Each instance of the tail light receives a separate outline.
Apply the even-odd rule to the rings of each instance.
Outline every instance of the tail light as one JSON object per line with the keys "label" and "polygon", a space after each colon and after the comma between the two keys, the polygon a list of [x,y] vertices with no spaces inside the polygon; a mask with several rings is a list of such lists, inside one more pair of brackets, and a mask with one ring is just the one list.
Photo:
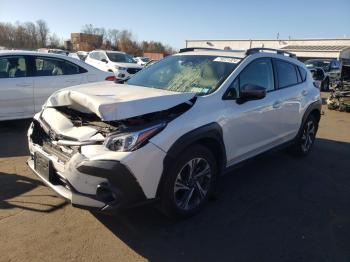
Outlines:
{"label": "tail light", "polygon": [[107,81],[114,81],[118,79],[114,76],[109,76],[104,79]]}

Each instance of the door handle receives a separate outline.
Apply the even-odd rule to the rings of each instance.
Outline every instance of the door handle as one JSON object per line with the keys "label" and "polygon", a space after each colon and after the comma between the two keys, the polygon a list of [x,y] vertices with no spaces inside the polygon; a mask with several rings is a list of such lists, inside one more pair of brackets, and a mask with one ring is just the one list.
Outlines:
{"label": "door handle", "polygon": [[280,101],[275,101],[273,104],[273,108],[280,108],[282,104],[282,102]]}
{"label": "door handle", "polygon": [[16,86],[21,87],[28,87],[33,85],[30,83],[19,83],[17,84],[16,85]]}
{"label": "door handle", "polygon": [[306,90],[304,90],[300,93],[304,96],[306,96],[308,93],[308,91]]}
{"label": "door handle", "polygon": [[67,83],[73,83],[77,82],[77,80],[66,80]]}

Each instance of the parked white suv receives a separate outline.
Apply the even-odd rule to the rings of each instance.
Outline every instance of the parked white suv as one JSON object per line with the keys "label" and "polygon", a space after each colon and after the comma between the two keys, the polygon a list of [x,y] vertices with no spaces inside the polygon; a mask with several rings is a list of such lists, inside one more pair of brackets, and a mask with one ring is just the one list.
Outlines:
{"label": "parked white suv", "polygon": [[136,57],[134,58],[137,63],[141,66],[143,67],[151,60],[147,57]]}
{"label": "parked white suv", "polygon": [[27,118],[32,118],[35,113],[40,111],[44,103],[50,95],[59,89],[85,83],[109,80],[113,81],[115,78],[113,74],[99,70],[79,60],[69,57],[61,55],[45,53],[22,51],[0,51],[0,121]]}
{"label": "parked white suv", "polygon": [[124,80],[129,78],[136,73],[142,69],[142,66],[138,65],[132,56],[127,54],[123,52],[115,51],[109,51],[97,50],[89,53],[85,61],[87,63],[100,69],[104,71],[114,72],[115,76],[119,79]]}
{"label": "parked white suv", "polygon": [[321,101],[319,89],[314,86],[312,78],[305,66],[290,54],[278,50],[255,49],[239,52],[216,50],[191,49],[183,49],[179,54],[168,57],[143,70],[123,84],[101,83],[66,89],[56,93],[49,98],[44,108],[35,118],[28,131],[29,147],[31,156],[28,162],[31,169],[49,186],[60,195],[68,199],[75,206],[105,211],[126,207],[153,200],[157,200],[162,210],[172,217],[187,217],[199,211],[212,193],[216,181],[222,173],[241,162],[273,148],[288,145],[295,154],[306,155],[314,143],[320,117]]}

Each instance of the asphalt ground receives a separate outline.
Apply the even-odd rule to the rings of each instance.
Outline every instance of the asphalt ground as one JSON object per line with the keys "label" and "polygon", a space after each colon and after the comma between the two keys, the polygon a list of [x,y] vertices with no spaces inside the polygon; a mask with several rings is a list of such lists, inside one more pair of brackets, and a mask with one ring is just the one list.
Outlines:
{"label": "asphalt ground", "polygon": [[235,170],[221,179],[219,187],[221,193],[198,215],[188,220],[176,222],[168,219],[152,207],[145,207],[132,210],[113,216],[98,214],[75,208],[54,194],[52,190],[43,185],[25,164],[28,154],[26,136],[29,120],[0,122],[0,261],[243,261],[292,262],[296,261],[315,262],[329,261],[350,262],[350,114],[325,109],[321,120],[316,142],[310,155],[301,159],[292,157],[283,151],[266,154]]}

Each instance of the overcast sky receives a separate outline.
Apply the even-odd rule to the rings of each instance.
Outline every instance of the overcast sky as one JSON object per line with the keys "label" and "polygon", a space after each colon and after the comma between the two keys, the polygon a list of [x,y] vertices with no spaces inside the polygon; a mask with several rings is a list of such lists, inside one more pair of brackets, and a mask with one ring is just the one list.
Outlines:
{"label": "overcast sky", "polygon": [[0,22],[23,22],[44,19],[49,25],[51,32],[55,32],[60,38],[69,39],[71,32],[79,32],[84,24],[92,24],[97,27],[127,29],[132,31],[137,40],[150,40],[161,41],[176,48],[184,47],[186,39],[207,39],[276,38],[278,32],[281,38],[317,38],[350,37],[350,0],[297,0],[281,1],[273,0],[269,1],[247,0],[241,1],[217,0],[213,1],[205,0],[198,1],[190,0],[135,0],[131,1],[105,0],[18,0],[14,1],[8,0],[0,0]]}

